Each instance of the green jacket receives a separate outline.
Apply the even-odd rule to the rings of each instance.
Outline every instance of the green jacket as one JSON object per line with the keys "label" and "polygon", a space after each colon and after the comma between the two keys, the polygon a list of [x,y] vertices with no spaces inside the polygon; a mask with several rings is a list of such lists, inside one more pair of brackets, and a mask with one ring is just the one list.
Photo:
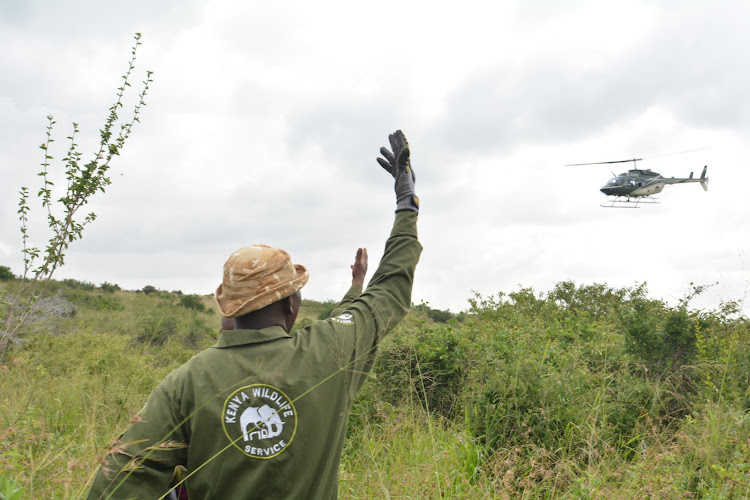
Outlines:
{"label": "green jacket", "polygon": [[414,272],[423,246],[417,241],[416,212],[398,212],[379,267],[363,293],[360,286],[352,286],[329,319],[316,322],[290,335],[282,327],[222,332],[217,343],[168,375],[154,390],[140,414],[112,448],[96,476],[88,499],[123,498],[156,499],[167,493],[175,466],[184,465],[190,475],[186,483],[191,500],[210,499],[291,498],[331,499],[337,497],[338,471],[352,400],[370,372],[379,341],[401,321],[410,307]]}

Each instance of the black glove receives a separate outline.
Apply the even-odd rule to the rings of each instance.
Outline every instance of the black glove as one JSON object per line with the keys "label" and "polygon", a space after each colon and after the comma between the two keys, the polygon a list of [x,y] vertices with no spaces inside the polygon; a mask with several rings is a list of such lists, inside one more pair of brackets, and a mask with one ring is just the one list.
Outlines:
{"label": "black glove", "polygon": [[410,152],[407,140],[401,130],[397,131],[389,135],[389,139],[393,153],[384,147],[380,147],[380,152],[386,159],[377,158],[378,163],[395,178],[395,189],[397,200],[397,205],[396,212],[407,210],[419,212],[419,200],[415,193],[414,182],[415,184],[415,176],[410,164]]}

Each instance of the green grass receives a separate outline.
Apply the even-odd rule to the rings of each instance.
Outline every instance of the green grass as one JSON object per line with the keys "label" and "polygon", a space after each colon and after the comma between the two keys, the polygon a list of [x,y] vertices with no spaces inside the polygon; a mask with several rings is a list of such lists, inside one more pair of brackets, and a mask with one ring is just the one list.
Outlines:
{"label": "green grass", "polygon": [[[669,307],[646,298],[642,287],[614,291],[600,285],[581,287],[560,284],[546,296],[526,289],[489,298],[474,297],[472,309],[446,323],[434,323],[435,311],[416,308],[382,344],[372,377],[355,400],[340,470],[340,498],[594,499],[647,498],[749,498],[750,494],[750,334],[747,320],[718,311],[701,312]],[[209,296],[190,300],[187,308],[179,293],[108,292],[71,282],[54,284],[50,293],[64,298],[75,311],[38,322],[23,336],[24,343],[0,360],[0,498],[81,498],[108,443],[118,436],[141,407],[152,389],[166,374],[215,341],[221,319]],[[331,305],[305,300],[297,325],[318,319]],[[634,321],[632,313],[648,310],[648,321]],[[673,341],[659,329],[676,328]],[[643,350],[640,339],[645,338],[653,348]]]}

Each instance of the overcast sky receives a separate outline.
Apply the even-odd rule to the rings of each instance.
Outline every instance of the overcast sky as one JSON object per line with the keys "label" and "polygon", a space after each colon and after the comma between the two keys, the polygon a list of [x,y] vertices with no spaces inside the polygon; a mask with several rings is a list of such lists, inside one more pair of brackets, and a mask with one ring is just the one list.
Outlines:
{"label": "overcast sky", "polygon": [[[21,242],[16,210],[21,185],[36,193],[47,114],[56,118],[54,159],[62,159],[73,122],[79,123],[81,153],[89,160],[129,57],[134,32],[143,33],[133,78],[133,97],[148,68],[155,79],[139,124],[112,168],[112,185],[88,205],[99,217],[72,247],[57,277],[118,284],[130,290],[152,285],[162,289],[205,294],[216,290],[225,258],[238,247],[259,242],[285,249],[312,273],[302,297],[337,300],[348,288],[355,248],[366,245],[374,272],[394,217],[393,182],[375,161],[390,132],[401,127],[409,139],[422,207],[419,228],[423,249],[412,300],[455,312],[466,309],[474,291],[487,295],[530,287],[545,293],[561,280],[626,287],[646,281],[651,295],[673,305],[695,284],[716,284],[692,305],[713,308],[722,301],[743,299],[750,283],[750,98],[750,4],[746,1],[388,1],[202,1],[0,0],[0,264],[22,273]],[[695,184],[666,187],[657,204],[634,210],[605,209],[599,188],[611,177],[610,166],[568,167],[564,164],[634,158],[656,157],[638,164],[668,176],[684,177],[708,164],[709,192]],[[44,247],[44,213],[35,201],[31,241]],[[660,156],[700,148],[711,148],[680,155]]]}

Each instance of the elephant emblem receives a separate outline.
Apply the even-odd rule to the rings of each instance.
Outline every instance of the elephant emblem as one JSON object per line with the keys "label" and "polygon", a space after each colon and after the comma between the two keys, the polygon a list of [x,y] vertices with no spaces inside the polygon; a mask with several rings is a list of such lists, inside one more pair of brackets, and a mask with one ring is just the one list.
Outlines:
{"label": "elephant emblem", "polygon": [[254,436],[260,439],[272,438],[281,434],[284,425],[277,412],[267,405],[264,405],[258,408],[254,407],[249,407],[244,410],[240,417],[240,423],[244,439],[246,441],[254,439]]}

